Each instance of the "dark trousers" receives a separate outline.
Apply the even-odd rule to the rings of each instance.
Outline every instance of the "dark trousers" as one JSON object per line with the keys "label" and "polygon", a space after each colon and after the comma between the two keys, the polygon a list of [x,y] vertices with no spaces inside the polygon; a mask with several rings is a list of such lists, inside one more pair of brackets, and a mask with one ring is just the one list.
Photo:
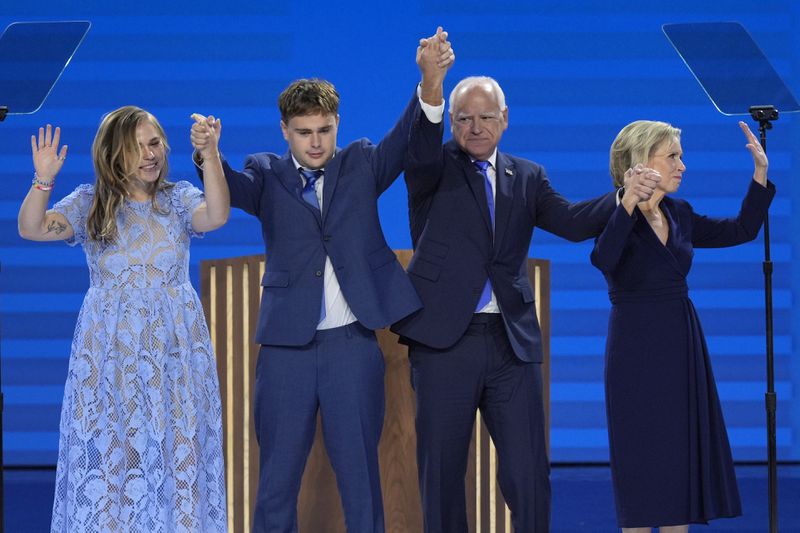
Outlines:
{"label": "dark trousers", "polygon": [[253,521],[253,532],[297,532],[297,501],[304,467],[314,439],[317,411],[321,413],[324,442],[336,477],[348,531],[352,533],[381,533],[385,530],[378,460],[378,446],[384,418],[384,360],[373,332],[356,323],[338,328],[318,331],[313,341],[303,347],[262,346],[257,363],[254,413],[256,434],[260,448],[260,468],[258,490]]}
{"label": "dark trousers", "polygon": [[546,453],[542,391],[541,364],[522,362],[513,354],[500,315],[477,314],[463,337],[451,349],[437,350],[413,343],[410,347],[411,375],[417,403],[417,455],[425,528],[426,533],[467,533],[465,485],[469,447],[477,408],[481,413],[498,452],[498,483],[510,510],[515,533],[549,532],[550,504],[549,463]]}

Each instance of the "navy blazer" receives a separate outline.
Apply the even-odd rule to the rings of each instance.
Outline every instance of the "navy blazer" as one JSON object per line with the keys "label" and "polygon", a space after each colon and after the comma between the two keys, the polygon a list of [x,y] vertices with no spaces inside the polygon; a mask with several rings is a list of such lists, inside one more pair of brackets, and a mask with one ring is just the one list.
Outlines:
{"label": "navy blazer", "polygon": [[380,329],[421,308],[421,303],[393,251],[387,244],[379,222],[377,199],[402,172],[408,144],[416,138],[412,129],[421,112],[416,92],[398,122],[376,146],[366,139],[357,140],[338,152],[324,167],[323,202],[322,215],[301,198],[302,181],[290,154],[259,153],[247,156],[243,172],[235,171],[223,160],[223,168],[230,191],[231,205],[260,218],[267,259],[256,338],[257,344],[301,346],[311,341],[315,334],[322,300],[325,256],[330,258],[344,297],[359,322],[369,329]]}
{"label": "navy blazer", "polygon": [[[570,203],[552,188],[542,166],[498,151],[496,163],[495,230],[493,239],[483,177],[465,152],[452,140],[443,146],[432,143],[417,144],[410,150],[405,176],[409,194],[409,212],[414,255],[408,269],[411,280],[423,303],[423,309],[393,325],[392,330],[409,340],[439,349],[449,348],[463,336],[471,320],[487,277],[490,277],[512,347],[518,358],[528,362],[542,362],[541,336],[535,309],[535,297],[527,276],[527,257],[533,230],[536,226],[572,241],[580,241],[597,235],[602,231],[616,204],[613,192],[592,200]],[[435,138],[433,125],[427,126],[429,141]],[[423,130],[427,120],[420,116]]]}

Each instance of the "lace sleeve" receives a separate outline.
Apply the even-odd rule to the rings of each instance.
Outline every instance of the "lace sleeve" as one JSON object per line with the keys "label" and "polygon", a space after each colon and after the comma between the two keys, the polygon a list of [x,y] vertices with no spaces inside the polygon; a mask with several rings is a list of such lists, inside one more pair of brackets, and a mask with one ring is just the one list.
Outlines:
{"label": "lace sleeve", "polygon": [[171,195],[172,203],[177,212],[178,216],[186,231],[192,237],[196,237],[200,238],[204,236],[204,232],[196,232],[192,226],[192,216],[195,210],[205,201],[204,192],[187,181],[183,180],[175,183]]}
{"label": "lace sleeve", "polygon": [[66,218],[73,230],[73,236],[65,241],[67,245],[74,246],[86,242],[87,238],[87,230],[86,223],[89,211],[93,200],[94,192],[94,186],[89,184],[81,184],[72,193],[60,200],[53,206],[52,211],[62,214]]}

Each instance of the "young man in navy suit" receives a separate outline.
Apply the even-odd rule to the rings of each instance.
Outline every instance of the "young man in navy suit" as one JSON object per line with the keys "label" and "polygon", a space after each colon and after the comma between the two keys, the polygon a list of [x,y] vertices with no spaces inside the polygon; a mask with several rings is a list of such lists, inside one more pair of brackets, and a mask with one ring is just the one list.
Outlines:
{"label": "young man in navy suit", "polygon": [[[256,340],[261,346],[256,371],[254,424],[260,447],[259,485],[252,531],[297,531],[296,506],[301,479],[315,431],[317,411],[321,412],[325,445],[338,481],[348,532],[384,532],[384,521],[377,450],[384,417],[384,361],[373,330],[387,326],[420,308],[420,302],[408,278],[385,241],[378,218],[377,198],[402,173],[409,146],[420,142],[416,125],[425,114],[440,118],[444,107],[442,81],[454,58],[446,33],[439,28],[436,35],[421,40],[416,57],[423,78],[399,121],[376,146],[364,138],[341,149],[336,148],[339,97],[331,83],[317,79],[295,81],[280,94],[281,128],[290,150],[287,154],[258,153],[248,156],[243,172],[234,170],[223,160],[223,168],[231,194],[231,204],[261,219],[267,259]],[[197,124],[192,133],[193,146],[199,151],[210,136],[220,136],[219,120]]]}
{"label": "young man in navy suit", "polygon": [[[516,533],[549,532],[550,499],[549,464],[546,453],[541,372],[542,350],[533,292],[528,280],[526,264],[532,233],[536,226],[575,242],[599,235],[616,205],[613,193],[588,201],[571,204],[552,188],[542,166],[496,149],[509,120],[503,91],[493,78],[470,76],[457,84],[449,98],[452,139],[442,147],[435,141],[442,124],[426,123],[422,116],[420,128],[431,142],[412,145],[406,170],[412,242],[415,252],[407,271],[424,307],[392,327],[408,343],[417,407],[418,466],[426,532],[467,533],[464,479],[476,410],[480,410],[499,454],[498,480]],[[626,184],[625,194],[649,197],[655,185],[649,177],[637,175]]]}

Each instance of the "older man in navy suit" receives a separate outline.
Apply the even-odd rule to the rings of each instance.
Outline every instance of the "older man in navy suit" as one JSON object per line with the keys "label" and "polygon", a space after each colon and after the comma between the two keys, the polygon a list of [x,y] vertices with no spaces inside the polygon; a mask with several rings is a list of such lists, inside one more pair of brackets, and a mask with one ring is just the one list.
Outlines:
{"label": "older man in navy suit", "polygon": [[[528,280],[526,263],[533,230],[536,226],[575,242],[599,235],[616,205],[613,193],[589,201],[570,203],[553,189],[541,165],[498,151],[497,146],[509,122],[503,91],[493,78],[472,76],[459,82],[450,95],[449,107],[453,139],[442,147],[437,142],[442,126],[420,117],[420,131],[430,142],[412,145],[406,170],[412,240],[415,252],[407,272],[424,305],[422,309],[392,326],[408,343],[417,407],[418,466],[426,532],[466,533],[467,529],[464,479],[476,409],[480,409],[500,457],[497,480],[511,512],[515,533],[549,531],[550,499],[549,468],[544,435],[541,368],[542,350],[533,292]],[[638,173],[626,185],[625,194],[650,197],[655,183]]]}
{"label": "older man in navy suit", "polygon": [[[304,466],[313,441],[317,411],[321,412],[325,445],[336,475],[348,532],[383,532],[384,522],[377,449],[384,417],[384,361],[373,330],[386,326],[420,308],[420,300],[386,242],[379,224],[377,198],[402,173],[409,146],[420,142],[417,127],[423,114],[440,120],[444,106],[442,81],[454,58],[446,33],[439,28],[436,35],[421,41],[416,56],[423,78],[399,121],[376,146],[364,138],[341,149],[336,148],[339,97],[331,83],[318,79],[294,81],[280,96],[281,128],[290,150],[285,156],[261,152],[248,157],[241,173],[222,162],[233,205],[261,219],[267,257],[256,342],[262,345],[256,367],[255,427],[260,447],[260,472],[253,531],[288,532],[297,530],[297,499]],[[203,122],[193,128],[192,139],[196,150],[202,147],[207,135],[219,135],[218,120],[211,130]]]}

